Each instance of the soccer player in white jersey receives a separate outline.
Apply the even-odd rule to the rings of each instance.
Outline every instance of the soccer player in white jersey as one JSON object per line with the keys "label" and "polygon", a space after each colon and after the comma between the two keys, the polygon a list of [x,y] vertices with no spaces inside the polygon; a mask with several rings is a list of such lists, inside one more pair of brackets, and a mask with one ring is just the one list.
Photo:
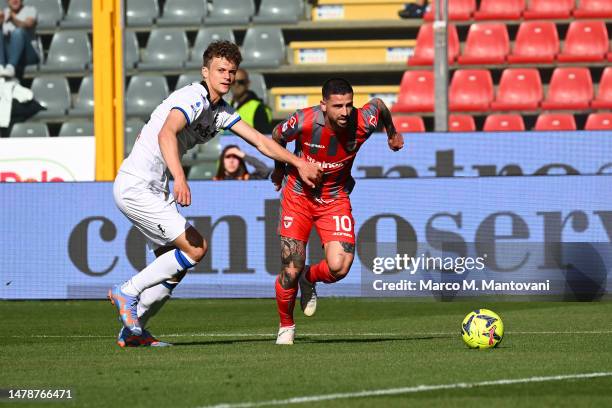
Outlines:
{"label": "soccer player in white jersey", "polygon": [[[177,205],[186,206],[191,205],[191,194],[181,163],[182,155],[197,144],[209,142],[221,129],[230,129],[268,157],[287,163],[298,168],[300,177],[308,185],[313,186],[320,181],[321,168],[297,157],[244,122],[221,97],[229,91],[242,58],[238,46],[228,41],[219,41],[209,44],[203,55],[202,82],[188,85],[172,93],[153,112],[149,120],[142,130],[130,154],[121,165],[114,184],[114,199],[120,210],[144,235],[157,257],[151,264],[127,281],[110,289],[108,296],[119,312],[123,326],[116,341],[121,347],[145,345],[150,346],[163,346],[169,344],[156,340],[145,328],[149,319],[158,311],[189,268],[194,267],[207,253],[207,243],[197,230],[178,212]],[[174,178],[173,192],[169,190],[169,172]]]}

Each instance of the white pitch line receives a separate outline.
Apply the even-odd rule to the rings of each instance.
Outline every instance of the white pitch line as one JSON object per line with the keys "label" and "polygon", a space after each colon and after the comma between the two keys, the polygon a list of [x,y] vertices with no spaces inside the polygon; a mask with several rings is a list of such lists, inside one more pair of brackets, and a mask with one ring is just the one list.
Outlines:
{"label": "white pitch line", "polygon": [[612,376],[612,372],[601,372],[597,373],[592,373],[561,375],[540,377],[533,377],[514,379],[506,379],[494,380],[470,383],[462,383],[431,385],[421,385],[408,387],[372,390],[366,390],[355,392],[339,393],[296,397],[280,400],[273,400],[254,402],[230,403],[226,403],[214,405],[202,406],[197,408],[253,408],[257,407],[309,403],[342,399],[347,399],[407,394],[439,390],[458,389],[463,389],[486,386],[507,385],[569,380],[576,379],[586,379]]}

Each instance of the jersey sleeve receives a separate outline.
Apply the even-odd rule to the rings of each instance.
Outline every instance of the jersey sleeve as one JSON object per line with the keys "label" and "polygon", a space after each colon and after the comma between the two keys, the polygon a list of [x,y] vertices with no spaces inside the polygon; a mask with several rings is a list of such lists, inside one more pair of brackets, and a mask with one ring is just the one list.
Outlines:
{"label": "jersey sleeve", "polygon": [[218,129],[225,129],[225,130],[229,129],[241,119],[240,115],[233,109],[230,105],[223,101],[219,109],[218,117],[216,119],[216,124]]}
{"label": "jersey sleeve", "polygon": [[189,85],[171,94],[170,98],[170,103],[171,109],[175,109],[183,113],[187,122],[187,126],[191,125],[204,109],[207,109],[209,105],[207,100],[199,93],[195,87]]}
{"label": "jersey sleeve", "polygon": [[302,129],[302,122],[299,118],[303,116],[299,110],[285,120],[278,124],[276,128],[281,136],[283,142],[288,143],[296,139],[301,131]]}
{"label": "jersey sleeve", "polygon": [[359,110],[363,118],[363,124],[365,132],[369,136],[377,130],[378,124],[380,117],[380,109],[379,109],[375,99],[372,99]]}

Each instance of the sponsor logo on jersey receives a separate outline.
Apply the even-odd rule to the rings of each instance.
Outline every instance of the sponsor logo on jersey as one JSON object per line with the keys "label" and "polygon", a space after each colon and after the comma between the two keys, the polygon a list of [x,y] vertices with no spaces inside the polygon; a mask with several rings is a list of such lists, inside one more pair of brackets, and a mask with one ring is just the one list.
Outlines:
{"label": "sponsor logo on jersey", "polygon": [[284,216],[283,220],[283,224],[285,228],[290,228],[293,222],[293,217],[289,216]]}
{"label": "sponsor logo on jersey", "polygon": [[326,148],[326,146],[317,144],[310,143],[308,142],[304,142],[304,145],[311,147],[319,148],[324,149],[322,148]]}
{"label": "sponsor logo on jersey", "polygon": [[371,126],[376,127],[377,125],[377,116],[373,115],[369,117],[368,121]]}
{"label": "sponsor logo on jersey", "polygon": [[320,162],[307,155],[304,155],[307,160],[311,163],[318,164],[323,170],[330,169],[336,169],[340,168],[344,166],[344,162],[325,162],[327,161]]}

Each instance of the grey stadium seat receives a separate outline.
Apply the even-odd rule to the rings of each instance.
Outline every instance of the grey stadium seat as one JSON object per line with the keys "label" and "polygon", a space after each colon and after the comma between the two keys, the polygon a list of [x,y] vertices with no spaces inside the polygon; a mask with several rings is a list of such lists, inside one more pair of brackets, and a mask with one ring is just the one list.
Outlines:
{"label": "grey stadium seat", "polygon": [[189,50],[187,37],[184,31],[180,29],[161,28],[163,29],[153,29],[149,37],[145,51],[144,50],[142,61],[138,64],[138,69],[161,70],[172,68],[182,68],[188,57],[188,50]]}
{"label": "grey stadium seat", "polygon": [[202,162],[194,165],[190,168],[189,172],[188,179],[193,180],[209,180],[213,178],[216,174],[217,168],[217,161],[213,162]]}
{"label": "grey stadium seat", "polygon": [[202,66],[202,59],[204,51],[211,42],[221,40],[228,40],[235,43],[235,37],[231,28],[227,27],[207,27],[199,30],[196,36],[195,42],[191,52],[190,59],[186,64],[187,68],[198,68]]}
{"label": "grey stadium seat", "polygon": [[152,112],[169,94],[169,89],[165,76],[141,75],[132,76],[127,89],[125,98],[126,104],[126,114],[132,116],[138,116],[148,118]]}
{"label": "grey stadium seat", "polygon": [[94,107],[93,79],[93,78],[90,74],[82,79],[77,95],[74,102],[74,108],[69,110],[70,115],[83,116],[88,116],[93,115]]}
{"label": "grey stadium seat", "polygon": [[268,99],[267,96],[267,89],[263,75],[259,73],[249,73],[250,89],[252,91],[261,99],[266,103]]}
{"label": "grey stadium seat", "polygon": [[36,27],[39,29],[46,29],[55,28],[60,20],[62,19],[64,13],[61,0],[26,0],[24,4],[30,6],[34,6],[36,9],[38,14]]}
{"label": "grey stadium seat", "polygon": [[245,68],[268,68],[277,67],[283,64],[285,60],[285,48],[284,39],[280,27],[260,26],[256,26],[248,29],[246,33],[242,47],[242,51],[243,61],[241,66]]}
{"label": "grey stadium seat", "polygon": [[60,23],[61,27],[78,28],[84,29],[92,27],[92,0],[71,0],[64,18]]}
{"label": "grey stadium seat", "polygon": [[175,89],[179,89],[185,86],[194,82],[198,82],[202,81],[202,77],[200,73],[196,74],[184,74],[180,75],[178,79],[176,84]]}
{"label": "grey stadium seat", "polygon": [[91,63],[91,47],[87,33],[82,31],[63,30],[55,33],[51,42],[46,62],[39,68],[43,72],[58,72],[81,71],[87,69]]}
{"label": "grey stadium seat", "polygon": [[137,138],[141,130],[145,124],[142,120],[138,119],[131,119],[126,121],[124,131],[125,131],[124,136],[124,148],[126,157],[130,153]]}
{"label": "grey stadium seat", "polygon": [[124,64],[126,69],[130,69],[135,67],[140,60],[140,53],[138,41],[135,32],[126,30],[124,33]]}
{"label": "grey stadium seat", "polygon": [[34,78],[31,87],[34,97],[41,105],[47,108],[47,110],[38,112],[35,117],[40,118],[64,116],[71,103],[71,97],[69,85],[66,78],[57,76],[51,77],[38,77]]}
{"label": "grey stadium seat", "polygon": [[304,0],[262,0],[258,14],[253,17],[253,22],[259,24],[264,23],[270,23],[274,24],[283,23],[297,23],[304,15]]}
{"label": "grey stadium seat", "polygon": [[78,121],[68,121],[63,123],[61,127],[59,132],[59,136],[65,137],[80,136],[94,136],[94,125],[92,121],[88,120],[82,120]]}
{"label": "grey stadium seat", "polygon": [[250,19],[255,14],[255,6],[253,0],[213,0],[213,7],[209,17],[207,18],[206,23],[208,25],[245,25],[249,23]]}
{"label": "grey stadium seat", "polygon": [[157,0],[125,0],[126,18],[126,25],[132,27],[150,27],[159,15],[159,6]]}
{"label": "grey stadium seat", "polygon": [[27,122],[25,123],[17,123],[13,126],[9,137],[48,137],[50,136],[48,128],[45,123],[33,122]]}
{"label": "grey stadium seat", "polygon": [[157,20],[157,24],[161,26],[176,25],[176,26],[191,25],[200,25],[205,19],[207,12],[206,0],[166,0],[162,17]]}

